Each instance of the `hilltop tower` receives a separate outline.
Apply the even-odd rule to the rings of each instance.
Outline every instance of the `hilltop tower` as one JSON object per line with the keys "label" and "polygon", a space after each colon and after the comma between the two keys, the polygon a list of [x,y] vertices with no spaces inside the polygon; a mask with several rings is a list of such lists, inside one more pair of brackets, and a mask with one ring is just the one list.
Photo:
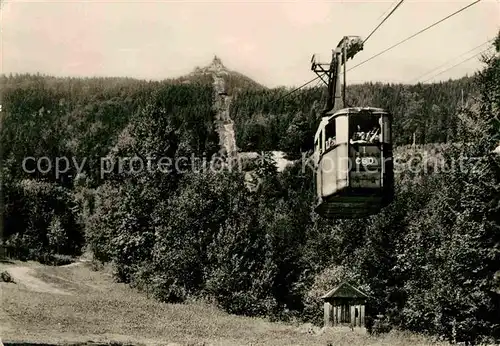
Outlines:
{"label": "hilltop tower", "polygon": [[214,55],[214,57],[212,61],[212,65],[217,66],[224,67],[224,66],[221,59],[216,55]]}

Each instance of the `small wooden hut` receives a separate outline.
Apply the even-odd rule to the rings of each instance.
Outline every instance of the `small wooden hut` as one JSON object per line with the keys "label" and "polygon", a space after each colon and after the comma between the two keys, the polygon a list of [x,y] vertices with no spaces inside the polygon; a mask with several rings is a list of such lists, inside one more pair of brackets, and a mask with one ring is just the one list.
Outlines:
{"label": "small wooden hut", "polygon": [[365,324],[365,307],[368,296],[362,291],[346,282],[343,282],[320,298],[324,301],[324,315],[325,327],[333,326],[348,325],[355,327],[363,327]]}

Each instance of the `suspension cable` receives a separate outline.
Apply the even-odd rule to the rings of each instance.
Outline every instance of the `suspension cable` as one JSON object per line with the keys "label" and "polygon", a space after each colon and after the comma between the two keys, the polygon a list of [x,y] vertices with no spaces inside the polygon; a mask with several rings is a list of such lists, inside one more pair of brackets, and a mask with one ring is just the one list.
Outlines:
{"label": "suspension cable", "polygon": [[[400,0],[399,2],[390,12],[378,25],[375,29],[373,29],[371,33],[364,39],[363,44],[375,33],[378,29],[395,11],[404,1],[405,0]],[[297,91],[320,78],[320,76],[317,76],[317,77],[304,84],[299,87],[294,89],[281,97],[274,101],[272,102],[274,103],[279,101],[293,93]]]}
{"label": "suspension cable", "polygon": [[484,45],[489,43],[493,41],[493,39],[491,39],[487,41],[455,57],[454,58],[447,61],[444,64],[440,65],[432,70],[429,71],[424,74],[423,74],[416,78],[412,79],[409,83],[411,83],[415,82],[428,75],[436,71],[445,66],[456,59],[461,57],[475,50],[480,47],[484,46]]}
{"label": "suspension cable", "polygon": [[466,6],[451,14],[432,24],[423,29],[418,32],[391,46],[369,58],[354,66],[346,71],[350,71],[355,68],[362,65],[367,62],[377,57],[390,50],[411,39],[422,33],[439,24],[459,13],[480,2],[482,0],[476,0],[476,1]]}
{"label": "suspension cable", "polygon": [[436,74],[422,82],[423,83],[424,83],[454,68],[462,64],[488,51],[491,48],[488,48],[484,50],[464,60],[463,60],[456,64]]}
{"label": "suspension cable", "polygon": [[[480,2],[482,0],[477,0],[472,3],[458,10],[453,13],[430,25],[416,33],[395,44],[391,46],[371,57],[354,66],[346,71],[350,71],[355,68],[375,58],[392,49],[413,38],[435,26],[441,23],[455,15],[459,13]],[[287,93],[281,97],[271,102],[273,103],[277,102],[306,86],[320,78],[320,76],[318,76],[313,79],[309,81]]]}
{"label": "suspension cable", "polygon": [[320,76],[317,76],[317,77],[311,80],[296,88],[287,93],[281,97],[272,102],[273,103],[277,102],[283,99],[284,98],[306,86],[320,78]]}
{"label": "suspension cable", "polygon": [[400,0],[399,2],[390,12],[378,25],[365,39],[363,42],[363,44],[368,40],[383,23],[392,15],[395,11],[404,1],[405,0]]}
{"label": "suspension cable", "polygon": [[378,20],[385,16],[397,1],[398,0],[394,0],[396,1],[393,1],[389,7],[376,19]]}

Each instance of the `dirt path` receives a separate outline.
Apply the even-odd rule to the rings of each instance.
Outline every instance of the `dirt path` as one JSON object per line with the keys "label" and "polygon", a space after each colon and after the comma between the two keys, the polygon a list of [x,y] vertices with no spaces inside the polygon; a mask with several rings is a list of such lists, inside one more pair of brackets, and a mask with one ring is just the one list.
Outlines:
{"label": "dirt path", "polygon": [[47,293],[67,295],[71,295],[71,293],[56,287],[39,279],[34,276],[34,269],[26,266],[12,266],[5,269],[12,277],[16,284],[27,289],[38,292]]}

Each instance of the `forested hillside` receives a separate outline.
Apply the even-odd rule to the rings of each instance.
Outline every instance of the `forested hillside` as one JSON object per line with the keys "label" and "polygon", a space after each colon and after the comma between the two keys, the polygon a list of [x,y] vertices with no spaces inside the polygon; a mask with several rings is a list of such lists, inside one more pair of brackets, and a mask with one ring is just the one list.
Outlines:
{"label": "forested hillside", "polygon": [[[79,255],[86,245],[98,261],[113,263],[116,278],[166,302],[182,302],[192,298],[206,299],[233,313],[266,316],[280,320],[299,319],[320,323],[323,315],[319,296],[346,278],[371,295],[369,315],[383,314],[388,328],[398,328],[472,341],[500,337],[500,276],[497,271],[500,260],[500,193],[499,155],[490,154],[499,139],[500,59],[497,55],[486,59],[483,71],[475,77],[435,84],[414,86],[370,84],[349,87],[349,104],[381,106],[394,112],[394,139],[397,145],[410,143],[414,132],[418,143],[449,142],[442,155],[448,167],[461,158],[464,167],[437,173],[427,170],[405,170],[396,176],[396,201],[379,214],[362,220],[325,221],[312,213],[313,191],[312,170],[303,170],[300,162],[278,173],[269,153],[253,164],[262,182],[254,192],[246,188],[243,174],[219,163],[216,170],[205,169],[200,158],[221,155],[214,123],[214,96],[211,74],[201,69],[182,79],[151,82],[128,79],[79,79],[26,75],[2,77],[2,148],[3,244],[9,256],[50,262],[62,255]],[[238,75],[226,75],[232,93],[231,118],[235,121],[238,146],[241,150],[282,150],[294,157],[311,148],[311,139],[326,97],[316,89],[301,90],[277,102],[272,102],[290,90],[264,88]],[[56,158],[68,158],[68,172],[55,174]],[[465,107],[459,111],[463,91]],[[407,158],[418,155],[406,149]],[[495,44],[499,53],[500,35]]]}
{"label": "forested hillside", "polygon": [[[465,77],[458,80],[432,84],[405,85],[397,84],[367,83],[347,87],[347,103],[351,106],[374,106],[388,109],[394,114],[394,141],[396,145],[412,143],[414,132],[416,144],[443,142],[451,142],[459,140],[459,122],[456,115],[462,106],[472,105],[477,97],[477,88],[472,77]],[[298,91],[288,95],[286,89],[260,90],[247,90],[237,95],[231,106],[231,117],[235,120],[238,147],[245,151],[278,150],[290,153],[310,150],[313,146],[313,138],[320,115],[325,106],[327,94],[325,88],[316,87]]]}

